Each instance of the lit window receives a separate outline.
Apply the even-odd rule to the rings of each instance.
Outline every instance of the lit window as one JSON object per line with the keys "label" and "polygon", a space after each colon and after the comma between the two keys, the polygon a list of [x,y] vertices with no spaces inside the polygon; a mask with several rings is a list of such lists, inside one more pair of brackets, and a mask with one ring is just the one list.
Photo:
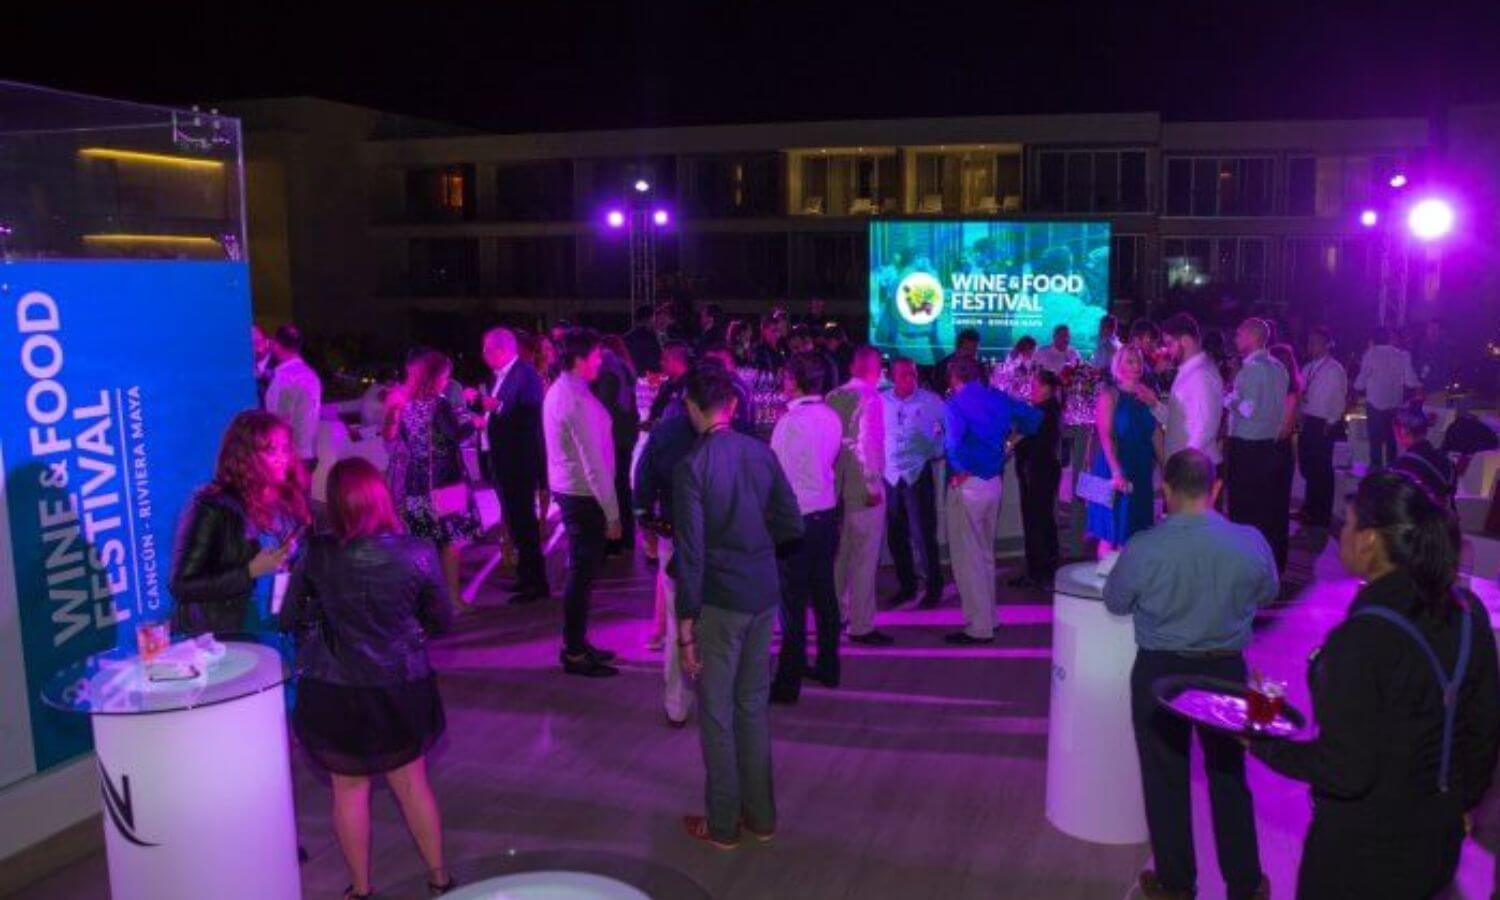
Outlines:
{"label": "lit window", "polygon": [[464,209],[464,177],[462,171],[452,171],[443,173],[442,184],[442,203],[445,208],[458,211]]}

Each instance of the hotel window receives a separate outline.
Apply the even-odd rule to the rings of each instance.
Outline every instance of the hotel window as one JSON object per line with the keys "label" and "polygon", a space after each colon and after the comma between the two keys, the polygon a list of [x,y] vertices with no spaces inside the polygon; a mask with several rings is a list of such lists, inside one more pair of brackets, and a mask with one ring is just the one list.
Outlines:
{"label": "hotel window", "polygon": [[[494,293],[500,296],[551,298],[573,296],[575,243],[571,237],[525,237],[521,238],[501,238],[496,241],[496,283]],[[622,273],[618,280],[621,293],[627,283]]]}
{"label": "hotel window", "polygon": [[409,248],[409,287],[414,296],[473,296],[479,294],[478,243],[475,239],[412,239]]}
{"label": "hotel window", "polygon": [[871,151],[845,150],[794,151],[789,158],[794,182],[792,194],[793,214],[844,216],[870,215],[897,210],[899,202],[899,162],[894,150]]}
{"label": "hotel window", "polygon": [[1147,156],[1144,150],[1049,150],[1037,152],[1033,210],[1047,212],[1143,212],[1148,210],[1146,164]]}
{"label": "hotel window", "polygon": [[1400,155],[1356,156],[1292,156],[1288,161],[1287,196],[1287,215],[1332,218],[1350,216],[1386,186],[1392,174],[1403,169],[1404,157]]}
{"label": "hotel window", "polygon": [[1166,161],[1166,215],[1200,217],[1255,217],[1272,215],[1274,211],[1272,186],[1273,180],[1273,160],[1269,157],[1174,157]]}
{"label": "hotel window", "polygon": [[475,211],[474,196],[474,166],[466,164],[430,169],[416,169],[407,171],[407,212],[409,217],[417,221],[473,220]]}
{"label": "hotel window", "polygon": [[1166,289],[1193,292],[1212,286],[1227,287],[1239,298],[1252,301],[1261,299],[1264,295],[1267,267],[1266,237],[1205,237],[1201,238],[1163,238],[1162,253]]}
{"label": "hotel window", "polygon": [[781,168],[777,156],[742,156],[736,155],[685,158],[682,201],[685,214],[702,217],[769,216],[778,214],[781,204]]}
{"label": "hotel window", "polygon": [[574,213],[573,190],[573,164],[567,160],[548,160],[532,162],[497,164],[495,171],[495,214],[497,219],[504,221],[566,221],[572,219]]}

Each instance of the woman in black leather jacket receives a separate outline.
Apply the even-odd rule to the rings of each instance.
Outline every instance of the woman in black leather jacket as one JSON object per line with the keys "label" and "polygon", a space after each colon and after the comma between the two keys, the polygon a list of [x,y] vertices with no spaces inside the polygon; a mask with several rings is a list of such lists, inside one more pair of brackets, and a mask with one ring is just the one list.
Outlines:
{"label": "woman in black leather jacket", "polygon": [[353,881],[345,897],[360,898],[371,894],[369,796],[371,775],[385,775],[430,872],[429,885],[436,896],[453,886],[444,865],[439,811],[426,775],[425,756],[445,729],[444,713],[426,648],[427,638],[451,626],[452,612],[437,552],[429,541],[402,533],[384,477],[368,460],[353,458],[337,462],[328,479],[329,514],[334,534],[312,538],[294,570],[281,615],[282,628],[298,637],[298,701],[293,714],[293,729],[306,752],[332,774],[334,826]]}
{"label": "woman in black leather jacket", "polygon": [[1388,471],[1364,478],[1350,503],[1339,545],[1344,567],[1364,581],[1345,620],[1332,631],[1309,665],[1309,678],[1319,734],[1312,742],[1253,741],[1250,750],[1273,769],[1312,787],[1313,817],[1304,845],[1297,896],[1311,900],[1430,898],[1454,878],[1465,832],[1465,818],[1490,786],[1500,746],[1500,681],[1495,640],[1484,605],[1454,584],[1459,550],[1457,523],[1412,482]]}
{"label": "woman in black leather jacket", "polygon": [[199,490],[183,514],[175,546],[170,588],[174,600],[173,629],[188,635],[261,631],[276,627],[270,608],[274,576],[295,552],[298,535],[310,520],[306,494],[306,473],[292,451],[290,428],[273,413],[246,410],[234,417],[222,440],[213,481]]}

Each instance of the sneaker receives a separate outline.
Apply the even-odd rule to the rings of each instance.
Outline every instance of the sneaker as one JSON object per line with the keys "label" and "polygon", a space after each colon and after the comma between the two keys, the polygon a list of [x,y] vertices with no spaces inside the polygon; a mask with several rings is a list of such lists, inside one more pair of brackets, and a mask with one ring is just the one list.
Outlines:
{"label": "sneaker", "polygon": [[688,835],[692,838],[721,850],[730,850],[737,849],[740,844],[738,837],[730,840],[726,840],[714,837],[710,831],[706,817],[695,815],[683,816],[683,823]]}

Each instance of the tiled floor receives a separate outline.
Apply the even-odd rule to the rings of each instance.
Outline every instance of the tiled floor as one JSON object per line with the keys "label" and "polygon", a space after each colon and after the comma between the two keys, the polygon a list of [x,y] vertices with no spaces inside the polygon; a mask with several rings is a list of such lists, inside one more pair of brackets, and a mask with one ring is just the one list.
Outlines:
{"label": "tiled floor", "polygon": [[[495,867],[528,868],[567,852],[580,866],[595,858],[599,871],[642,871],[638,882],[660,898],[773,898],[1129,898],[1134,874],[1150,857],[1146,846],[1100,847],[1062,836],[1043,817],[1051,629],[1049,597],[1001,590],[1001,640],[991,647],[950,652],[940,638],[960,621],[953,597],[937,612],[883,612],[880,625],[899,639],[890,650],[847,648],[846,683],[839,691],[807,690],[800,706],[773,711],[780,832],[775,844],[725,853],[694,845],[681,835],[678,818],[698,804],[703,779],[695,731],[667,728],[660,707],[659,657],[641,648],[650,604],[649,571],[617,560],[598,587],[594,625],[596,642],[622,650],[624,675],[601,683],[568,678],[556,671],[558,606],[506,608],[487,592],[478,611],[435,648],[450,729],[431,766],[444,812],[449,854],[462,874],[468,861],[487,860]],[[1307,708],[1302,675],[1307,652],[1342,614],[1352,590],[1330,550],[1317,559],[1295,555],[1289,580],[1317,583],[1263,616],[1251,655],[1254,663],[1289,680],[1292,702]],[[1266,869],[1280,897],[1291,897],[1307,810],[1306,791],[1251,765]],[[300,759],[296,766],[300,833],[313,857],[303,870],[307,898],[335,897],[348,880],[329,826],[328,790]],[[421,877],[421,865],[385,790],[375,798],[376,885],[389,887]],[[94,857],[22,893],[26,898],[92,898],[105,896],[103,857]],[[1496,880],[1493,844],[1467,848],[1458,897],[1488,898]],[[1221,897],[1201,789],[1196,819],[1204,898]]]}

